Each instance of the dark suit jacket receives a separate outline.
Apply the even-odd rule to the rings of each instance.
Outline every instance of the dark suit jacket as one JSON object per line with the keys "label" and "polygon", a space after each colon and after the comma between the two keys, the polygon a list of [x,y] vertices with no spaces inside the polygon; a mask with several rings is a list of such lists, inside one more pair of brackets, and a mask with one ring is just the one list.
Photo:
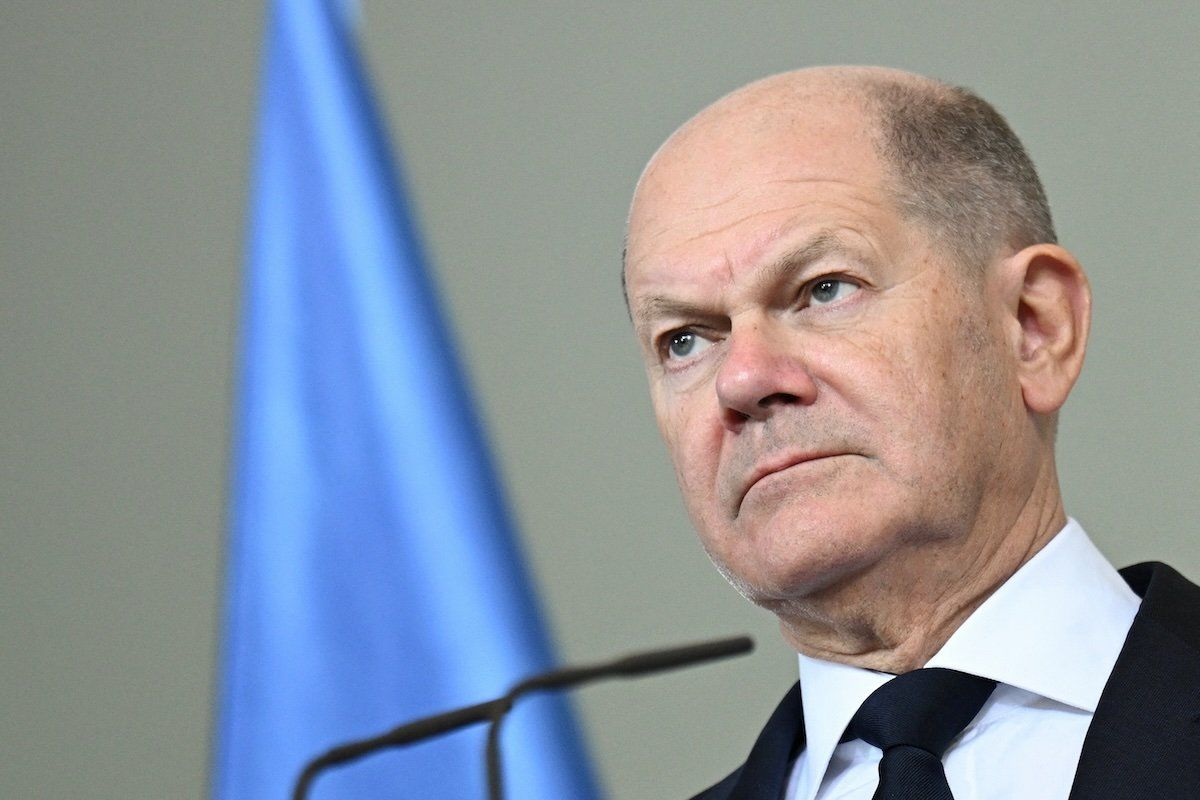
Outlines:
{"label": "dark suit jacket", "polygon": [[[1121,570],[1122,576],[1143,600],[1087,732],[1069,800],[1179,800],[1200,797],[1200,588],[1163,563],[1143,563]],[[791,762],[804,746],[802,704],[798,682],[780,703],[757,740],[745,764],[693,800],[779,800],[783,794]]]}

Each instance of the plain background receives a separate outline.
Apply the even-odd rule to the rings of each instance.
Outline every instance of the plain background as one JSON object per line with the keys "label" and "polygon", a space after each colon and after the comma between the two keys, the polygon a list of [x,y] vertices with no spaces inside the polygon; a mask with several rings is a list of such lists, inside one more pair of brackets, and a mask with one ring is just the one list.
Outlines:
{"label": "plain background", "polygon": [[[1097,309],[1088,364],[1061,424],[1061,466],[1068,506],[1116,563],[1161,558],[1200,578],[1197,518],[1200,203],[1197,190],[1200,10],[1194,3],[997,3],[365,3],[363,40],[432,258],[562,655],[582,662],[633,649],[748,631],[761,642],[754,657],[647,681],[589,687],[576,698],[607,789],[613,798],[685,797],[740,761],[768,711],[796,674],[769,616],[745,605],[714,572],[692,538],[651,415],[619,288],[619,256],[627,198],[644,160],[676,125],[716,97],[760,75],[807,64],[864,62],[904,67],[974,87],[1007,114],[1041,168],[1063,242],[1083,260],[1093,280]],[[54,3],[26,1],[0,9],[0,445],[3,449],[0,493],[0,797],[197,798],[205,792],[217,632],[230,411],[248,163],[263,16],[259,3]]]}

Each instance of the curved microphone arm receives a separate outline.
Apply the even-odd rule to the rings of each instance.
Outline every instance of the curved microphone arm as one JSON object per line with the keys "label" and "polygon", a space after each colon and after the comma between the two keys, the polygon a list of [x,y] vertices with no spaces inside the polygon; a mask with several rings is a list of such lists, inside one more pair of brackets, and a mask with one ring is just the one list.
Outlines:
{"label": "curved microphone arm", "polygon": [[525,679],[517,683],[503,697],[409,722],[379,735],[337,746],[310,761],[300,773],[293,791],[293,800],[304,800],[317,775],[327,769],[385,749],[402,746],[448,733],[478,722],[490,722],[487,750],[489,797],[498,800],[503,797],[499,745],[500,722],[519,697],[531,692],[564,689],[605,678],[630,678],[747,653],[753,649],[753,641],[748,635],[666,649],[632,654],[601,664],[560,668]]}

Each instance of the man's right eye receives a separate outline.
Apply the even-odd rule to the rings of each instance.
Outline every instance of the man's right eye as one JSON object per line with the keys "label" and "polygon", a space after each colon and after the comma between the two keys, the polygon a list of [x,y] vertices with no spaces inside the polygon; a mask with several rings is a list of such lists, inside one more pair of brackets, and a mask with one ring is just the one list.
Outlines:
{"label": "man's right eye", "polygon": [[698,354],[710,345],[710,341],[690,330],[681,330],[669,335],[665,350],[669,359],[684,359]]}

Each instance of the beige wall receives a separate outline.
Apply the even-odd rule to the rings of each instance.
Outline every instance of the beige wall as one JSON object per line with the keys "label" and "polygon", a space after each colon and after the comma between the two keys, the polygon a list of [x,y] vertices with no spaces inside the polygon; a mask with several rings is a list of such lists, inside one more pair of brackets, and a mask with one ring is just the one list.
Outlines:
{"label": "beige wall", "polygon": [[[618,259],[627,197],[643,161],[670,129],[708,100],[754,77],[806,63],[867,62],[911,68],[974,87],[1005,111],[1041,167],[1062,237],[1090,269],[1097,300],[1092,351],[1059,435],[1067,504],[1117,563],[1161,557],[1200,578],[1196,468],[1200,465],[1198,143],[1200,11],[1192,4],[1004,3],[694,3],[365,3],[367,49],[435,263],[562,651],[570,660],[590,660],[627,649],[750,630],[761,640],[753,658],[645,682],[597,686],[577,696],[593,749],[613,798],[681,797],[732,767],[795,671],[769,617],[745,606],[712,570],[692,539],[655,432],[618,287]],[[13,2],[0,11],[0,638],[0,797],[194,798],[204,793],[222,533],[230,379],[249,136],[257,77],[261,13],[257,4],[132,2],[102,4]]]}

